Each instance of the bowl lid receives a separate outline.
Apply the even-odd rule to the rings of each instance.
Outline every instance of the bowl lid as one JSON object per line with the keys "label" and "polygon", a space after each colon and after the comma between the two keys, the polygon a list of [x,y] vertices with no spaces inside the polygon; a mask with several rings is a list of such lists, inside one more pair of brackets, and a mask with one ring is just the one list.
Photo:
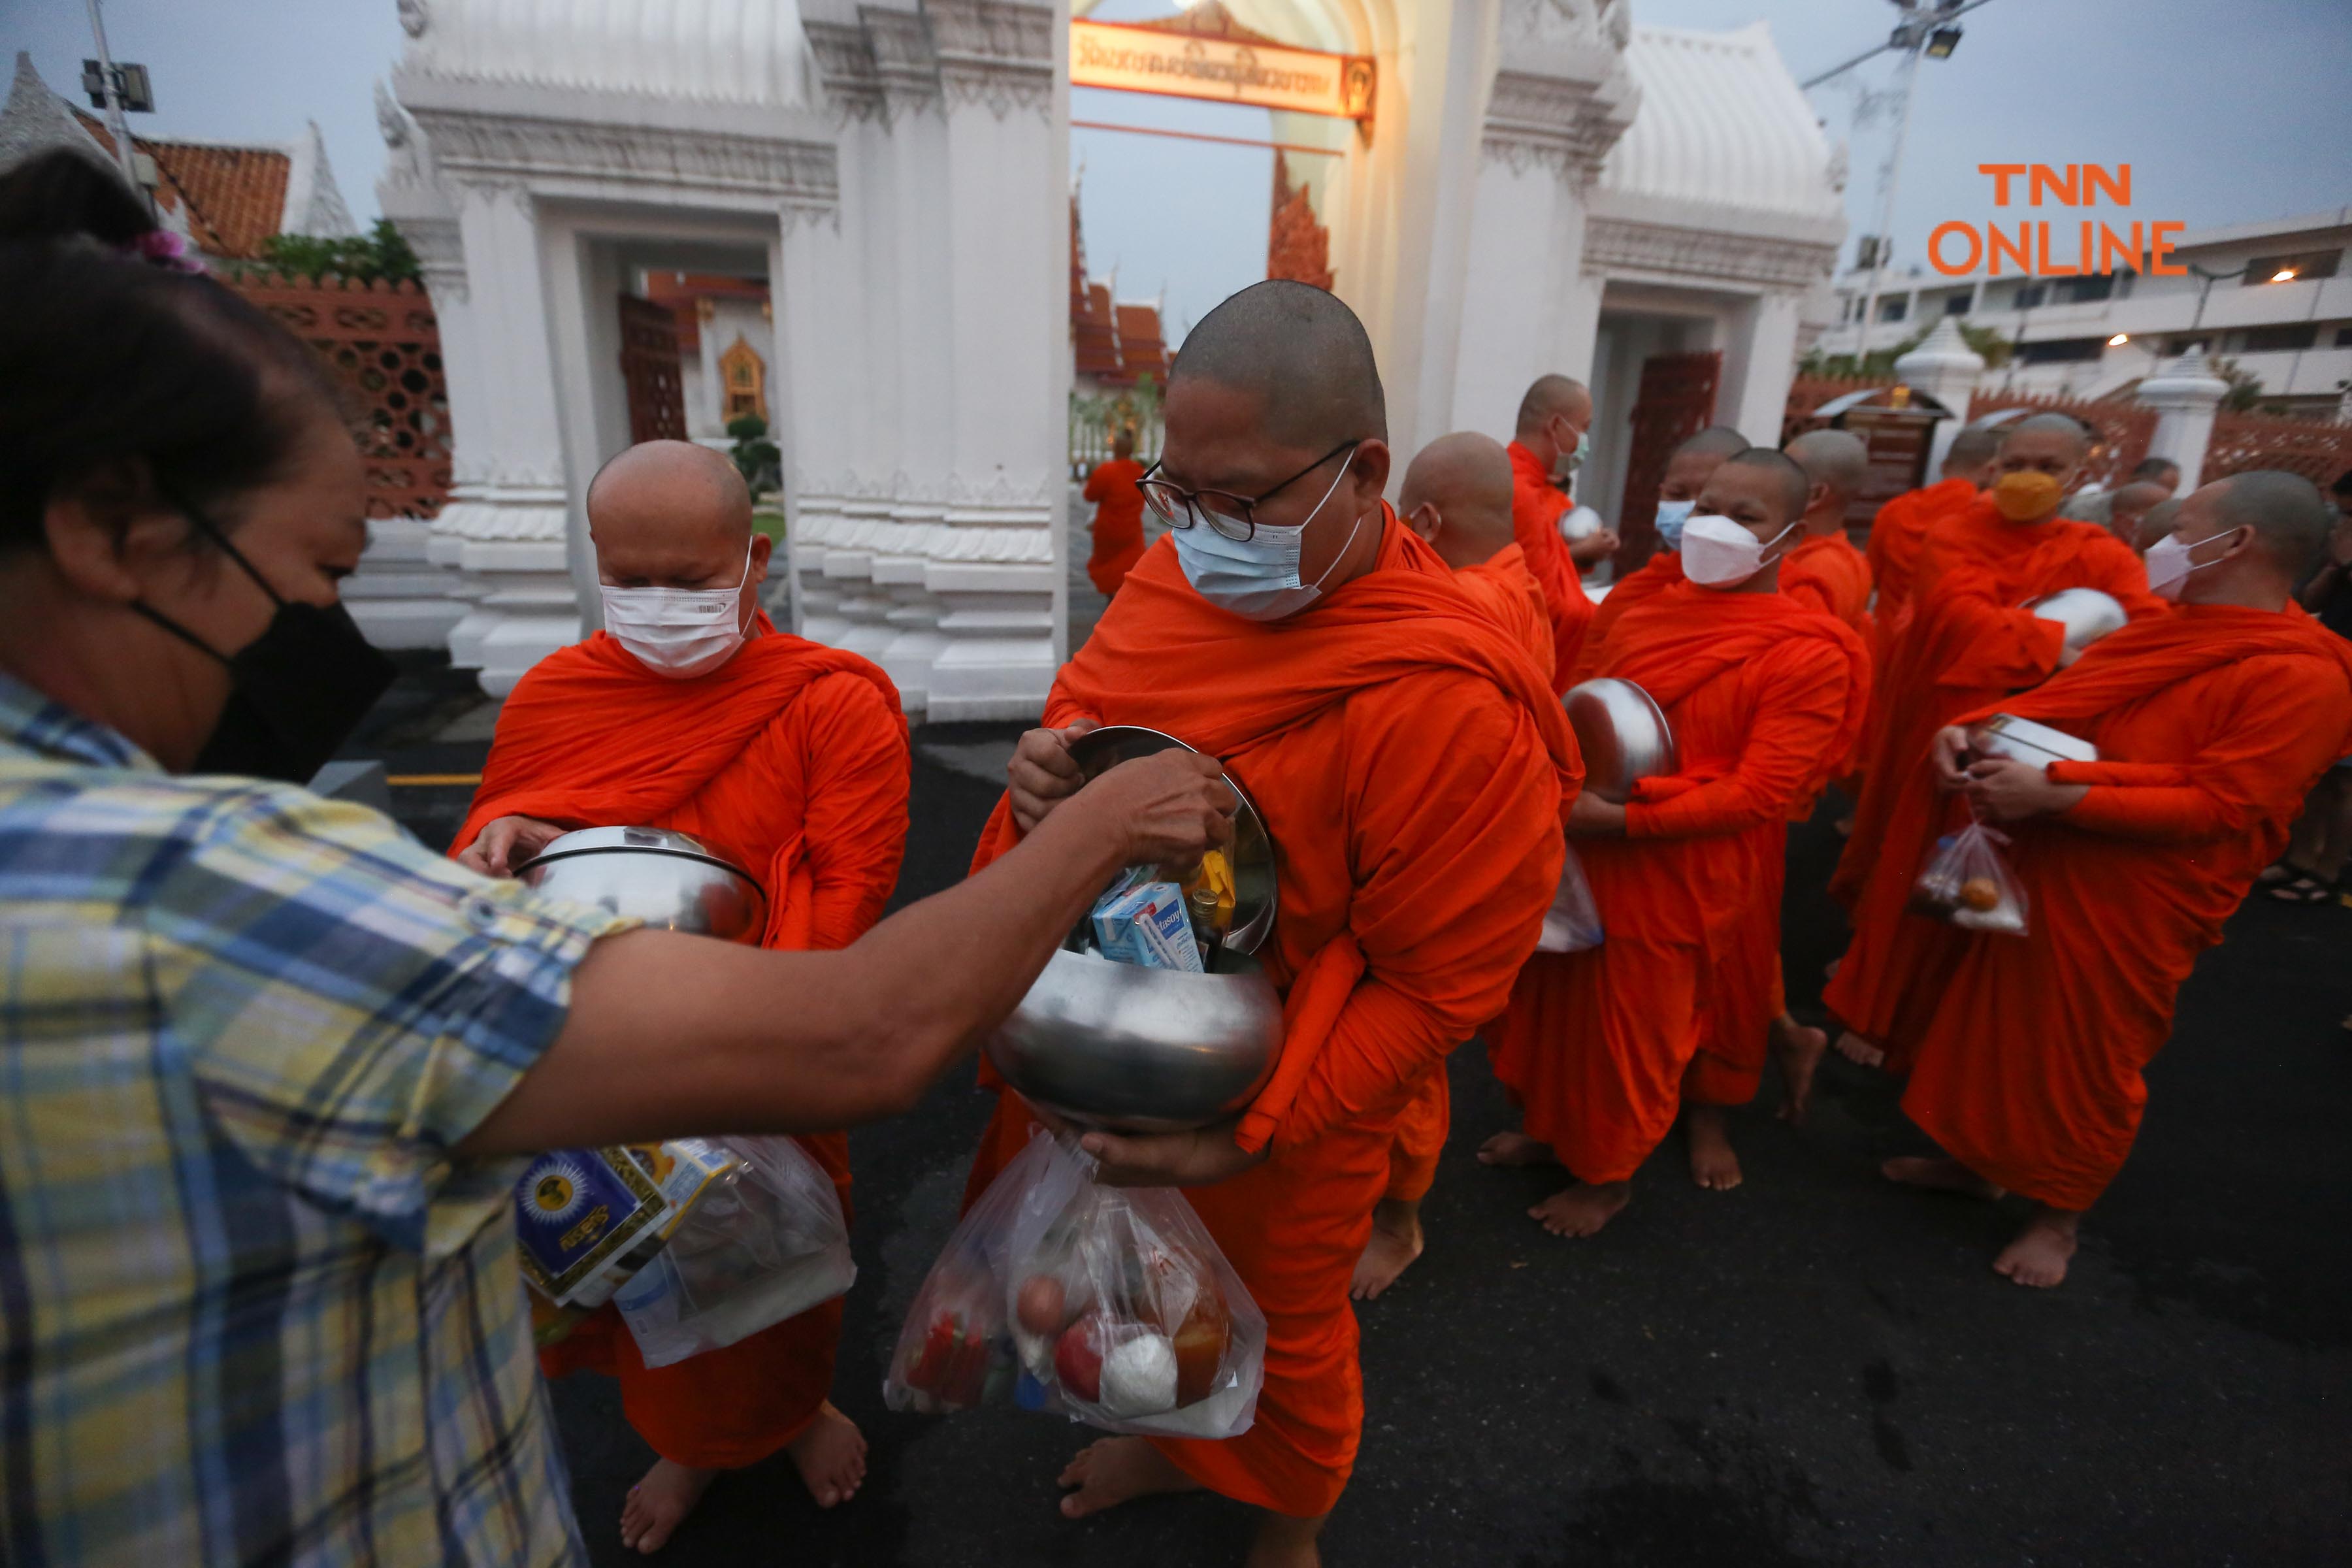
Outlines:
{"label": "bowl lid", "polygon": [[607,854],[656,855],[698,861],[748,881],[765,899],[764,888],[748,871],[719,856],[694,837],[673,830],[641,826],[602,826],[569,832],[550,842],[538,855],[514,868],[516,875],[562,860],[578,857]]}
{"label": "bowl lid", "polygon": [[[1271,932],[1278,903],[1274,847],[1259,810],[1241,784],[1227,772],[1223,778],[1237,795],[1233,857],[1236,899],[1233,927],[1224,943],[1238,952],[1255,953]],[[1119,763],[1169,750],[1198,750],[1172,735],[1140,725],[1110,725],[1096,728],[1070,742],[1070,753],[1088,781]]]}

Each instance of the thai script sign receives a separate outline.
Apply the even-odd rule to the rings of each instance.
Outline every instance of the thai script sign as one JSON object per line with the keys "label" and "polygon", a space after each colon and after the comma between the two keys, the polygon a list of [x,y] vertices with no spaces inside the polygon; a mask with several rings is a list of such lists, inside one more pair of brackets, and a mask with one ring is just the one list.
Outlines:
{"label": "thai script sign", "polygon": [[1376,75],[1373,58],[1161,30],[1144,26],[1074,20],[1071,26],[1071,79],[1074,85],[1187,97],[1370,121],[1373,113]]}

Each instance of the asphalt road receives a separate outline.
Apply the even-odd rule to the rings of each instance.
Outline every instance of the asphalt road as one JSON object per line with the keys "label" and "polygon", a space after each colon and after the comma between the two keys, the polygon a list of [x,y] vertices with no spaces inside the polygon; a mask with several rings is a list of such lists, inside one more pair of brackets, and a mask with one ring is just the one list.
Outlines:
{"label": "asphalt road", "polygon": [[[1925,1148],[1876,1075],[1831,1060],[1811,1125],[1797,1132],[1770,1119],[1777,1087],[1734,1121],[1748,1182],[1729,1195],[1696,1190],[1672,1140],[1636,1178],[1634,1205],[1596,1239],[1556,1241],[1523,1215],[1558,1173],[1483,1170],[1470,1153],[1509,1113],[1475,1044],[1454,1058],[1454,1130],[1429,1208],[1430,1250],[1393,1293],[1361,1310],[1369,1415],[1360,1468],[1324,1538],[1332,1565],[1643,1565],[2317,1564],[2352,1562],[2352,1181],[2342,1129],[2352,1108],[2352,910],[2293,910],[2255,899],[2188,985],[2133,1162],[2088,1225],[2071,1279],[2054,1293],[2013,1287],[1987,1267],[2019,1211],[1893,1189],[1874,1173],[1885,1154]],[[1152,1500],[1077,1525],[1058,1519],[1054,1475],[1088,1434],[1055,1419],[994,1410],[932,1420],[882,1410],[881,1368],[907,1303],[949,1229],[986,1104],[960,1070],[904,1120],[855,1133],[860,1279],[851,1296],[835,1396],[871,1439],[869,1482],[852,1504],[819,1512],[782,1458],[720,1479],[662,1558],[687,1563],[1164,1568],[1239,1562],[1247,1512],[1210,1496]],[[652,1457],[625,1427],[608,1381],[574,1377],[554,1391],[580,1515],[598,1564],[627,1563],[615,1526],[621,1498]],[[929,759],[918,762],[902,902],[959,878],[995,789]],[[1801,1012],[1844,934],[1819,891],[1837,847],[1825,816],[1795,836],[1786,967]],[[416,743],[425,720],[463,705],[457,689],[409,682],[415,710],[377,742],[410,770],[478,765],[479,745]],[[446,841],[466,792],[402,791],[403,817]],[[970,726],[922,733],[968,760],[1011,732]]]}

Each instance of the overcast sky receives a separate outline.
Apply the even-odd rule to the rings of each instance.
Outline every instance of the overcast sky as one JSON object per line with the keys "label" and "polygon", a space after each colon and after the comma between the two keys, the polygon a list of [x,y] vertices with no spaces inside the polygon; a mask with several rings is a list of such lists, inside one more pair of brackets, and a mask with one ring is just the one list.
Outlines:
{"label": "overcast sky", "polygon": [[[1994,0],[1963,21],[1964,38],[1950,60],[1924,62],[1894,226],[1898,267],[1919,259],[1928,228],[1950,217],[1979,223],[1996,216],[1979,163],[2131,163],[2134,218],[2205,226],[2305,213],[2352,205],[2352,0]],[[383,160],[369,83],[387,72],[402,41],[394,0],[106,0],[110,42],[117,57],[150,66],[160,110],[138,128],[197,138],[281,142],[318,120],[345,197],[362,223],[375,215],[373,183]],[[1265,151],[1080,129],[1072,132],[1072,164],[1084,166],[1084,220],[1091,270],[1104,276],[1116,266],[1122,297],[1166,297],[1173,324],[1190,323],[1226,294],[1263,275],[1273,158]],[[1722,30],[1764,19],[1801,80],[1884,38],[1895,16],[1889,0],[1631,0],[1636,21]],[[90,40],[81,0],[0,0],[0,46],[27,49],[52,87],[72,92]],[[1083,89],[1074,94],[1073,118],[1265,140],[1269,118],[1259,110]],[[1877,174],[1894,129],[1886,120],[1854,129],[1848,204],[1854,233],[1875,229]],[[1834,137],[1852,127],[1856,100],[1844,83],[1811,95]],[[1128,21],[1167,13],[1171,0],[1104,0],[1097,17]],[[1889,56],[1844,78],[1853,86],[1884,89],[1893,79]]]}

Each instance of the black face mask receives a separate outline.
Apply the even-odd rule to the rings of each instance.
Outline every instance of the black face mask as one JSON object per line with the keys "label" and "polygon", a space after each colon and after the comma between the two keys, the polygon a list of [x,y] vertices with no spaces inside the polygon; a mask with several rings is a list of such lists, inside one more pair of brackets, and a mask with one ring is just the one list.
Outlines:
{"label": "black face mask", "polygon": [[142,602],[131,606],[154,623],[227,666],[233,689],[218,721],[194,763],[193,773],[241,774],[306,785],[354,730],[397,673],[390,659],[368,643],[344,607],[284,600],[215,524],[184,503],[181,510],[268,595],[278,609],[262,635],[233,655],[224,655],[184,627]]}

